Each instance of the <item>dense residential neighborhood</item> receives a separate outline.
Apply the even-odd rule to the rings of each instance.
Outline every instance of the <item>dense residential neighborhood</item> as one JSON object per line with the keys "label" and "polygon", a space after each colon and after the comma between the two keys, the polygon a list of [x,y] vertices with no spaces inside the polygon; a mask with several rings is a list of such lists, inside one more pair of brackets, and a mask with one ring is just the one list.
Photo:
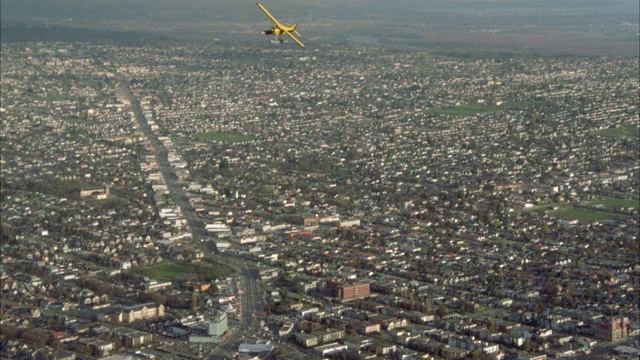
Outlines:
{"label": "dense residential neighborhood", "polygon": [[456,359],[637,358],[640,332],[639,293],[640,127],[638,58],[439,53],[393,49],[329,47],[311,52],[179,43],[120,46],[99,43],[2,43],[1,146],[2,271],[0,357],[20,359],[66,359],[211,358]]}

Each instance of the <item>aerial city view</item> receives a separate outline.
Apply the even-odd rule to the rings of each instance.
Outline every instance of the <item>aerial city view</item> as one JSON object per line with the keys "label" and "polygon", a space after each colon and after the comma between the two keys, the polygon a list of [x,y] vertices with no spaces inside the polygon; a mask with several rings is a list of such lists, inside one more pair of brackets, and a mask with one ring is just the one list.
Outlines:
{"label": "aerial city view", "polygon": [[638,0],[539,0],[312,0],[225,1],[221,0],[1,0],[0,190],[1,224],[0,359],[505,359],[637,359],[640,355],[640,33]]}

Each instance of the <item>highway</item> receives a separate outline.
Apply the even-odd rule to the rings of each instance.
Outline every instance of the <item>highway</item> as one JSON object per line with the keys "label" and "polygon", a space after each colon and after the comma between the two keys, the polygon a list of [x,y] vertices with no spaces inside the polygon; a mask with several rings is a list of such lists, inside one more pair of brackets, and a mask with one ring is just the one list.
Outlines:
{"label": "highway", "polygon": [[[214,261],[226,264],[234,268],[239,275],[241,282],[239,288],[242,292],[241,299],[242,308],[237,310],[242,314],[240,323],[237,328],[231,328],[228,334],[220,344],[209,353],[209,357],[213,359],[230,358],[235,354],[240,344],[247,337],[259,334],[261,320],[265,319],[264,310],[264,298],[262,290],[258,281],[259,275],[253,264],[241,259],[220,254],[216,247],[214,242],[206,241],[209,251],[208,257]],[[156,157],[159,167],[171,196],[179,207],[191,231],[193,241],[200,244],[202,240],[208,240],[208,235],[203,222],[196,214],[194,208],[178,182],[177,177],[168,159],[168,150],[151,129],[143,112],[139,101],[131,89],[125,77],[120,74],[116,74],[120,86],[130,101],[133,113],[142,131],[157,151]]]}

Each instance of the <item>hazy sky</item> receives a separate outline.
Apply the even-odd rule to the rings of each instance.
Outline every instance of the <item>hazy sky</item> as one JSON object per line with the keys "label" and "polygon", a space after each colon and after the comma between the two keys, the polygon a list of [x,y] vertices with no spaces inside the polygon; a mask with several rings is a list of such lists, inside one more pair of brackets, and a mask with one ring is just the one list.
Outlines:
{"label": "hazy sky", "polygon": [[[593,25],[602,26],[625,22],[638,23],[640,5],[637,0],[392,0],[262,0],[263,4],[273,13],[286,18],[308,18],[311,14],[315,21],[331,20],[394,21],[410,25],[431,22],[462,26],[480,25],[513,26],[523,20],[535,24],[571,25],[576,26]],[[259,21],[262,15],[253,0],[48,0],[1,0],[0,5],[2,21],[18,21],[52,19],[64,19],[81,24],[92,20],[105,21],[165,21],[173,23],[194,22],[240,22]]]}
{"label": "hazy sky", "polygon": [[[552,40],[557,33],[572,37],[598,38],[603,44],[609,42],[626,42],[622,46],[638,48],[639,0],[260,0],[281,21],[298,22],[303,33],[327,40],[342,38],[369,38],[388,43],[412,42],[411,47],[419,39],[434,41],[432,36],[435,32],[439,38],[445,34],[458,35],[463,40],[464,34],[498,34],[502,36],[518,36],[529,35],[548,38],[537,39],[542,43]],[[0,13],[2,24],[15,23],[43,23],[76,27],[88,27],[102,29],[160,32],[165,35],[186,36],[212,36],[225,38],[247,34],[247,38],[271,24],[256,5],[254,0],[0,0]],[[493,42],[506,42],[514,40],[496,37]]]}

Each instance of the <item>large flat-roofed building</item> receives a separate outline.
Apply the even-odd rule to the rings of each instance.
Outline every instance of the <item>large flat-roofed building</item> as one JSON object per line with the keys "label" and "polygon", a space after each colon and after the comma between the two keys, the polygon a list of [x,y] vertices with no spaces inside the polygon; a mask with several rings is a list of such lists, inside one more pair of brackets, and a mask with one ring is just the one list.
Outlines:
{"label": "large flat-roofed building", "polygon": [[289,217],[289,221],[293,224],[301,225],[306,226],[317,226],[320,222],[320,218],[315,216],[309,215],[292,215],[290,216]]}
{"label": "large flat-roofed building", "polygon": [[323,356],[337,353],[343,351],[347,350],[347,346],[339,343],[333,343],[329,344],[323,345],[318,346],[313,349],[315,352],[319,353]]}
{"label": "large flat-roofed building", "polygon": [[149,333],[129,328],[122,327],[120,328],[115,328],[111,331],[114,338],[119,341],[121,345],[128,348],[132,348],[137,347],[153,342],[153,335]]}
{"label": "large flat-roofed building", "polygon": [[271,352],[274,348],[270,341],[266,340],[258,340],[255,344],[247,343],[242,343],[239,347],[238,352],[243,353],[249,353],[253,354],[262,353],[267,353]]}
{"label": "large flat-roofed building", "polygon": [[348,300],[362,298],[366,297],[370,295],[370,283],[364,283],[344,284],[333,281],[329,281],[327,284],[326,291],[328,294],[339,299],[344,300]]}
{"label": "large flat-roofed building", "polygon": [[171,287],[172,283],[171,281],[159,282],[155,280],[149,280],[144,282],[144,284],[145,290],[150,291],[156,291]]}

